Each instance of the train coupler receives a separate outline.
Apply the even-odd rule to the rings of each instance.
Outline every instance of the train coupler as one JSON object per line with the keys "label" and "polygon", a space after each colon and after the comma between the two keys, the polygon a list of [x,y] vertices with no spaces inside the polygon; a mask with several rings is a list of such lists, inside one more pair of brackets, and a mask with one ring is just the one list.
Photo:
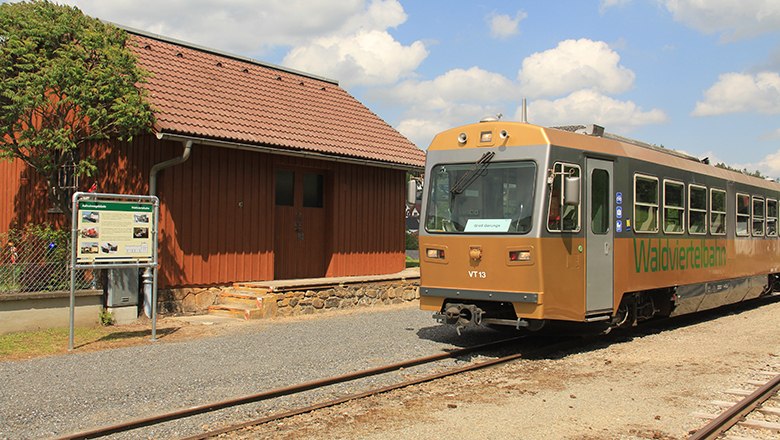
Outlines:
{"label": "train coupler", "polygon": [[458,335],[460,335],[462,329],[469,327],[479,327],[482,323],[482,318],[484,311],[475,305],[465,304],[446,304],[442,313],[435,313],[433,316],[439,323],[451,325],[455,325]]}

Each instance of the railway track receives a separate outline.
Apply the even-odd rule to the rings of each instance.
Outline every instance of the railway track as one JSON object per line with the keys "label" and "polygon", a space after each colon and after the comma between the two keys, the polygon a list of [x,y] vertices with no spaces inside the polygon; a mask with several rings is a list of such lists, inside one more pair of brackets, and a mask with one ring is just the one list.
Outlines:
{"label": "railway track", "polygon": [[[60,440],[97,438],[191,417],[197,415],[285,396],[289,396],[336,384],[343,383],[449,359],[508,348],[526,338],[521,336],[418,358],[346,374],[265,391],[258,393],[182,409],[87,430],[59,437]],[[199,439],[208,438],[224,433],[336,405],[347,401],[361,398],[469,371],[480,369],[532,355],[536,356],[581,344],[581,338],[570,338],[543,346],[530,352],[518,353],[453,369],[390,385],[287,411],[193,436],[187,439]]]}
{"label": "railway track", "polygon": [[[587,347],[589,343],[608,344],[624,341],[628,338],[640,337],[710,319],[720,315],[714,312],[707,312],[700,314],[688,315],[674,319],[661,319],[646,323],[629,331],[612,332],[608,335],[581,335],[550,341],[539,342],[532,346],[524,346],[521,352],[432,374],[419,374],[416,378],[351,394],[309,405],[268,415],[192,436],[186,440],[209,438],[305,413],[378,394],[504,363],[523,358],[534,358],[543,357],[555,352]],[[58,438],[65,439],[97,438],[188,418],[198,415],[265,401],[285,396],[291,396],[333,385],[344,383],[449,359],[454,359],[471,354],[487,353],[509,348],[523,340],[529,341],[524,337],[516,337],[391,364],[333,377],[265,391],[259,393],[182,409],[139,419],[135,419],[70,434]],[[731,306],[725,310],[738,311],[747,306]],[[141,432],[127,433],[135,436]],[[779,297],[767,301],[775,302]],[[252,416],[244,416],[245,421]]]}
{"label": "railway track", "polygon": [[337,405],[353,400],[360,399],[443,378],[498,365],[526,357],[543,355],[554,351],[563,350],[579,345],[581,341],[572,339],[567,340],[548,345],[531,352],[517,353],[440,372],[397,383],[389,386],[381,387],[308,406],[274,414],[189,437],[182,440],[202,440],[263,424]]}
{"label": "railway track", "polygon": [[760,436],[762,431],[770,438],[780,435],[780,423],[773,421],[767,421],[766,416],[780,421],[780,399],[777,395],[780,391],[780,373],[773,371],[763,371],[758,374],[772,377],[767,381],[748,381],[747,384],[757,387],[754,391],[739,389],[727,390],[725,393],[743,397],[739,402],[716,401],[710,402],[715,406],[728,408],[720,414],[694,413],[694,415],[711,421],[691,435],[688,440],[712,440],[718,438],[746,438],[740,436],[732,431],[735,427],[740,427],[758,431]]}

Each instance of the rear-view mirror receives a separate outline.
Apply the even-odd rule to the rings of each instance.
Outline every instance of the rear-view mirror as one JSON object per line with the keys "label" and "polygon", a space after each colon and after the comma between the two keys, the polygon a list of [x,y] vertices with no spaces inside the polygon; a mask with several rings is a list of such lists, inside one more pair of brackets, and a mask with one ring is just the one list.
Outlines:
{"label": "rear-view mirror", "polygon": [[407,192],[406,203],[409,205],[413,205],[416,203],[417,195],[417,182],[414,180],[409,180],[407,183]]}
{"label": "rear-view mirror", "polygon": [[566,177],[564,180],[564,205],[579,205],[580,201],[580,177]]}

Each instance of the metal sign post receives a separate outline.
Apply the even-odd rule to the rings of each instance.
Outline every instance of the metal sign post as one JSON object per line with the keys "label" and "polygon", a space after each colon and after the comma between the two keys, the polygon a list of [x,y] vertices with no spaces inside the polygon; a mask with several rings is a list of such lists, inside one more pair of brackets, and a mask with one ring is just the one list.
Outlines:
{"label": "metal sign post", "polygon": [[156,341],[158,250],[158,239],[159,199],[154,196],[76,192],[73,196],[72,204],[70,311],[70,329],[68,351],[74,350],[75,297],[75,272],[80,269],[150,268],[153,272],[152,298],[152,341]]}

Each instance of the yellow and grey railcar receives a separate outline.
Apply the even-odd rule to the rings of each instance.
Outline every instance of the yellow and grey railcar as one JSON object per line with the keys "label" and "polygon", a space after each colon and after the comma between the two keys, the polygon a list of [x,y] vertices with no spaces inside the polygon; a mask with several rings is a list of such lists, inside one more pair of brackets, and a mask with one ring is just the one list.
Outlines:
{"label": "yellow and grey railcar", "polygon": [[750,299],[772,292],[780,267],[780,241],[778,237],[778,183],[719,168],[683,154],[609,134],[598,126],[549,128],[524,123],[489,120],[439,133],[428,148],[419,237],[421,275],[420,292],[421,309],[433,311],[436,320],[462,328],[481,325],[504,325],[534,330],[550,321],[597,322],[610,326],[625,326],[657,316],[674,316]]}

